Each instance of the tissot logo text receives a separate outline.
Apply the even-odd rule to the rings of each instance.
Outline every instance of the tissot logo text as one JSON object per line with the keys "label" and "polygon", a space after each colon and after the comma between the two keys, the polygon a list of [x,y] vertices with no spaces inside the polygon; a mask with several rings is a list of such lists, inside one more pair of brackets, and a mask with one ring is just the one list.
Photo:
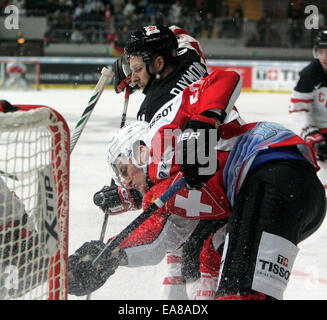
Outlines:
{"label": "tissot logo text", "polygon": [[290,275],[290,271],[286,269],[283,265],[269,261],[261,259],[259,259],[260,264],[261,268],[262,271],[274,274],[274,275],[278,275],[286,280],[288,280]]}

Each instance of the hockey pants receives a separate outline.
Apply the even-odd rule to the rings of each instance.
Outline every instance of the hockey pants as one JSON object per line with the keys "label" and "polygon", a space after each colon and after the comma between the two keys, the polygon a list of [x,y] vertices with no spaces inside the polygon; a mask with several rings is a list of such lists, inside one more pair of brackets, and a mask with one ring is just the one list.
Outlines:
{"label": "hockey pants", "polygon": [[258,292],[264,293],[267,298],[282,299],[298,249],[296,245],[316,231],[321,224],[325,216],[325,192],[313,166],[306,161],[296,160],[284,160],[267,163],[260,167],[246,178],[236,198],[232,213],[228,222],[227,236],[222,259],[223,260],[218,281],[218,288],[216,294],[216,298],[239,295],[245,295]]}

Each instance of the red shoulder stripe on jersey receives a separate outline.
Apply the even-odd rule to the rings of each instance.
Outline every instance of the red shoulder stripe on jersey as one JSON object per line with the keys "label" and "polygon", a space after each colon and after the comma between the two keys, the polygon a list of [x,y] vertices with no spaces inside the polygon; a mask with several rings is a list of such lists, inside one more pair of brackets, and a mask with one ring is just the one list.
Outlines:
{"label": "red shoulder stripe on jersey", "polygon": [[170,277],[165,277],[163,283],[163,285],[182,285],[186,284],[182,281],[182,277],[180,276],[168,276]]}
{"label": "red shoulder stripe on jersey", "polygon": [[176,37],[181,36],[187,36],[191,38],[189,39],[194,39],[194,41],[189,41],[188,43],[193,47],[204,62],[205,62],[205,58],[201,49],[198,41],[192,37],[189,33],[182,28],[176,27],[172,30]]}
{"label": "red shoulder stripe on jersey", "polygon": [[307,109],[305,109],[301,108],[303,109],[293,110],[289,110],[290,115],[291,113],[302,112],[309,112],[309,110]]}
{"label": "red shoulder stripe on jersey", "polygon": [[301,99],[291,98],[291,102],[294,103],[311,103],[315,100],[313,99]]}

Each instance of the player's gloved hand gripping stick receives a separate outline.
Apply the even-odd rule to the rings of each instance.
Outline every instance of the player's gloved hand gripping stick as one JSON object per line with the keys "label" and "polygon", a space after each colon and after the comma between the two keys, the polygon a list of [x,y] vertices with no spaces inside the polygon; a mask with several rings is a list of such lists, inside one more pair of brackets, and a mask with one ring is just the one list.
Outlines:
{"label": "player's gloved hand gripping stick", "polygon": [[185,186],[186,184],[184,177],[182,177],[171,186],[158,198],[133,221],[115,237],[109,242],[106,246],[93,261],[92,264],[95,265],[97,261],[105,251],[111,251],[117,247],[134,231],[147,219],[148,219],[150,215],[160,208],[171,198]]}
{"label": "player's gloved hand gripping stick", "polygon": [[[122,242],[148,218],[157,210],[161,207],[183,187],[184,187],[186,183],[183,177],[176,182],[159,198],[152,204],[140,215],[121,232],[106,245],[100,241],[93,241],[84,243],[76,252],[69,257],[68,288],[68,293],[78,296],[88,295],[100,288],[115,271],[119,265],[125,254],[124,250],[119,247]],[[118,249],[118,255],[113,253],[115,249]]]}

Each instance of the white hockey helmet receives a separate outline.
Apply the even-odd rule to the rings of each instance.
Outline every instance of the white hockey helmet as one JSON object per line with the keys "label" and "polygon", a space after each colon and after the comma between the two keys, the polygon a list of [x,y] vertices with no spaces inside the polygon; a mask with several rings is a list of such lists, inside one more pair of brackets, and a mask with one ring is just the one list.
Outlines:
{"label": "white hockey helmet", "polygon": [[147,165],[142,165],[137,161],[137,157],[138,147],[141,145],[145,145],[149,147],[148,134],[148,123],[143,121],[134,121],[121,129],[113,133],[109,141],[109,145],[107,159],[109,166],[111,170],[112,177],[118,186],[123,184],[123,180],[119,171],[116,165],[118,161],[120,162],[122,161],[131,160],[134,165],[145,170]]}

